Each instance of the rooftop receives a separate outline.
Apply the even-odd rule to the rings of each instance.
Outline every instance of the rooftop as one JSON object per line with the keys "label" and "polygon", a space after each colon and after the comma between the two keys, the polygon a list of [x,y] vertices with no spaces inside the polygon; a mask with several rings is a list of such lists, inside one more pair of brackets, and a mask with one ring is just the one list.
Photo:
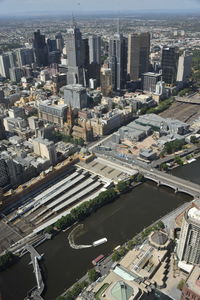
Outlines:
{"label": "rooftop", "polygon": [[148,72],[144,73],[143,72],[143,76],[148,76],[155,77],[159,77],[162,75],[160,73]]}
{"label": "rooftop", "polygon": [[81,91],[85,91],[86,90],[85,87],[84,87],[80,84],[68,84],[70,85],[66,85],[64,88],[64,90],[68,90],[79,91],[77,92]]}
{"label": "rooftop", "polygon": [[188,212],[188,217],[189,217],[199,222],[200,222],[200,210],[195,207],[192,207]]}
{"label": "rooftop", "polygon": [[195,293],[200,296],[200,266],[195,266],[189,276],[186,282],[186,286]]}

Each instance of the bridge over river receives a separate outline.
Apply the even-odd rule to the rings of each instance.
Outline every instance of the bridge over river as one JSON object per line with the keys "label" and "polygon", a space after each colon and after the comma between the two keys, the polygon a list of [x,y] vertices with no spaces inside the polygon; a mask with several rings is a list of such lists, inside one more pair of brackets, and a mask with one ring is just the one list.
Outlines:
{"label": "bridge over river", "polygon": [[27,300],[43,300],[42,296],[41,296],[44,290],[44,284],[38,260],[41,260],[42,256],[34,249],[34,247],[28,244],[24,247],[24,250],[27,250],[30,254],[31,258],[31,262],[33,265],[33,267],[36,279],[37,285],[38,286],[34,288],[28,293],[29,295],[24,299]]}
{"label": "bridge over river", "polygon": [[171,188],[176,192],[182,192],[190,195],[195,198],[200,198],[200,185],[197,184],[187,180],[174,176],[168,173],[162,172],[155,169],[153,169],[138,167],[138,170],[143,174],[145,178],[153,181],[157,183],[158,186],[162,185],[167,186]]}

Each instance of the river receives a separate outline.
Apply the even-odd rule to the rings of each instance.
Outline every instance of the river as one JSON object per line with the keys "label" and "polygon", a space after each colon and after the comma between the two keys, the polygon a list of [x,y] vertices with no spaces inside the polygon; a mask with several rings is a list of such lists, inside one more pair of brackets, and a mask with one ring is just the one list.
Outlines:
{"label": "river", "polygon": [[185,165],[181,167],[178,167],[172,170],[172,174],[178,177],[180,177],[189,180],[198,184],[200,184],[200,158],[198,158],[198,159],[190,164]]}
{"label": "river", "polygon": [[[113,203],[102,208],[83,222],[84,226],[84,230],[76,242],[83,244],[88,244],[100,238],[107,237],[108,241],[107,243],[95,248],[90,248],[77,250],[70,248],[67,237],[69,232],[61,233],[53,239],[39,246],[37,249],[39,253],[44,253],[44,260],[45,276],[47,289],[44,296],[45,300],[51,300],[64,291],[64,289],[69,287],[90,268],[92,268],[91,261],[100,254],[108,255],[114,247],[125,242],[146,227],[159,218],[192,198],[188,196],[180,193],[175,194],[172,190],[164,187],[158,188],[153,182],[146,182],[128,193],[123,195]],[[27,291],[31,289],[35,284],[35,280],[32,265],[28,264],[30,259],[28,254],[15,265],[6,271],[0,273],[0,288],[3,300],[23,300]]]}

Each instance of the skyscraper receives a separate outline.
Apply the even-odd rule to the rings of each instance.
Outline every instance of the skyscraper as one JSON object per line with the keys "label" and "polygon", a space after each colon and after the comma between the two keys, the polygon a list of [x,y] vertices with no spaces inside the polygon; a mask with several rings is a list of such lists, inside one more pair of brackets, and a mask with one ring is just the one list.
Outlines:
{"label": "skyscraper", "polygon": [[150,35],[147,31],[147,33],[143,33],[139,34],[135,33],[128,36],[128,57],[127,72],[129,79],[130,80],[135,81],[139,79],[143,73],[148,72],[149,68],[149,64],[150,44]]}
{"label": "skyscraper", "polygon": [[126,56],[127,58],[126,51],[126,41],[122,34],[118,33],[116,33],[113,38],[110,39],[109,50],[109,63],[110,67],[112,70],[113,79],[112,80],[114,89],[119,91],[124,87],[126,80],[126,63],[127,65]]}
{"label": "skyscraper", "polygon": [[149,69],[149,64],[150,46],[150,33],[148,32],[144,33],[141,33],[140,36],[140,52],[139,69],[139,75],[140,75],[148,71]]}
{"label": "skyscraper", "polygon": [[161,65],[162,69],[162,74],[163,80],[166,84],[171,86],[175,84],[176,82],[177,74],[178,62],[179,56],[178,49],[174,47],[164,47],[162,51],[162,61]]}
{"label": "skyscraper", "polygon": [[89,36],[89,62],[91,63],[95,63],[100,64],[101,62],[101,38],[100,36],[92,35],[93,36]]}
{"label": "skyscraper", "polygon": [[5,54],[0,55],[0,74],[2,77],[9,78],[10,74],[9,75],[10,62],[9,55],[5,53]]}
{"label": "skyscraper", "polygon": [[16,58],[16,54],[14,52],[11,51],[7,52],[7,53],[9,57],[10,66],[11,68],[16,66],[17,64]]}
{"label": "skyscraper", "polygon": [[101,68],[101,73],[100,77],[101,85],[101,91],[104,97],[110,97],[112,94],[112,73],[111,69],[107,68]]}
{"label": "skyscraper", "polygon": [[20,48],[22,49],[18,49],[15,51],[17,62],[18,67],[21,67],[26,65],[30,65],[34,62],[33,49],[25,48]]}
{"label": "skyscraper", "polygon": [[200,264],[200,209],[196,207],[192,207],[186,212],[185,213],[183,218],[180,236],[178,243],[177,251],[177,255],[180,261],[183,261],[190,264]]}
{"label": "skyscraper", "polygon": [[69,84],[84,84],[83,67],[84,56],[82,54],[83,46],[82,39],[82,35],[79,29],[79,27],[78,29],[74,23],[72,27],[72,28],[69,29],[67,33],[67,45],[68,65],[68,69],[67,80]]}
{"label": "skyscraper", "polygon": [[49,53],[50,52],[58,50],[57,49],[57,43],[55,39],[47,39],[47,45]]}
{"label": "skyscraper", "polygon": [[179,58],[178,65],[177,78],[177,82],[179,83],[186,84],[189,80],[191,75],[192,59],[192,55],[189,53],[188,53],[185,51]]}
{"label": "skyscraper", "polygon": [[4,138],[5,138],[5,130],[3,122],[3,117],[0,116],[0,140]]}
{"label": "skyscraper", "polygon": [[21,68],[17,67],[13,67],[9,69],[10,75],[10,79],[12,82],[19,83],[21,79],[23,76],[23,72]]}
{"label": "skyscraper", "polygon": [[57,51],[58,49],[61,53],[64,47],[64,41],[61,33],[59,31],[55,36],[56,41],[56,45]]}
{"label": "skyscraper", "polygon": [[41,35],[40,30],[36,30],[38,31],[34,32],[33,44],[33,48],[34,52],[35,61],[39,67],[46,66],[48,65],[48,52],[47,45],[45,41],[45,36],[43,35]]}
{"label": "skyscraper", "polygon": [[135,81],[139,79],[139,70],[140,44],[140,39],[138,34],[130,34],[128,37],[128,57],[127,72],[129,79],[130,80]]}

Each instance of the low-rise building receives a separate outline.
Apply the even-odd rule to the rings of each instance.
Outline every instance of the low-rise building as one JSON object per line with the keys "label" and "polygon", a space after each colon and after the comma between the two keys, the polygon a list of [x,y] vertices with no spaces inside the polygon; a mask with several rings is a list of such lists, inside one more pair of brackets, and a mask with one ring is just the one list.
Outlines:
{"label": "low-rise building", "polygon": [[63,126],[65,121],[66,121],[67,115],[67,105],[63,104],[63,105],[50,104],[50,105],[47,103],[40,103],[39,106],[39,118],[47,122],[60,125],[61,127]]}

